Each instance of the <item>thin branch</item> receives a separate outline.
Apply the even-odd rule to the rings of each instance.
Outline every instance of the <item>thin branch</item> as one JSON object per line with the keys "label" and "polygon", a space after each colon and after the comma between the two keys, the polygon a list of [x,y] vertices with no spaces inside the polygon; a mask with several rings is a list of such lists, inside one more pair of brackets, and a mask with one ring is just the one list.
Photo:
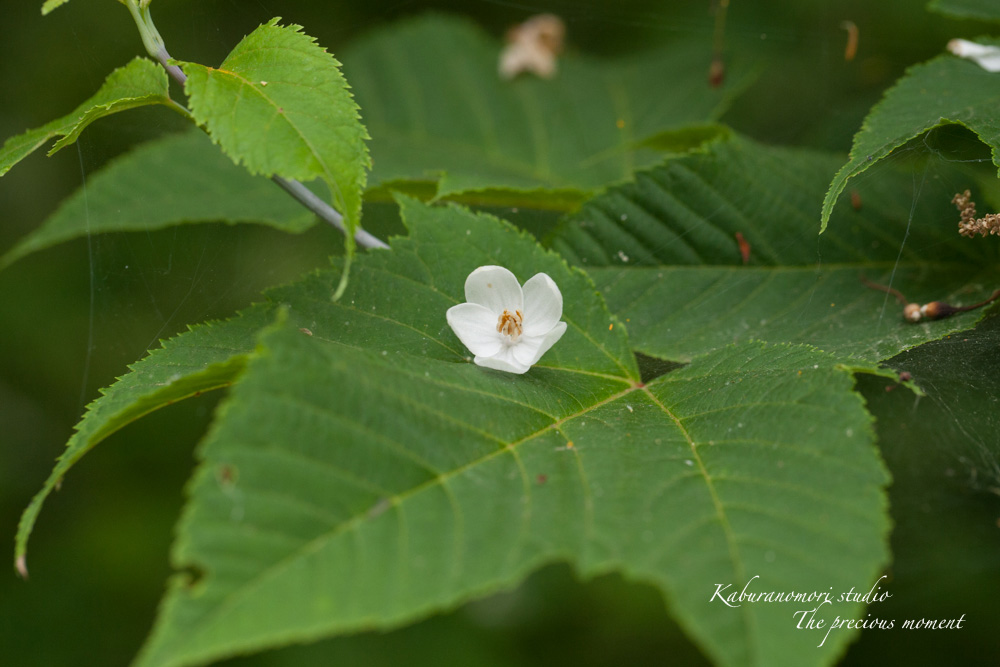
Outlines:
{"label": "thin branch", "polygon": [[1000,289],[994,291],[989,298],[972,305],[956,307],[941,301],[935,301],[922,305],[915,303],[910,303],[900,291],[893,288],[870,281],[865,277],[861,275],[861,282],[867,287],[891,294],[904,306],[904,319],[911,322],[919,322],[925,319],[934,320],[943,319],[960,312],[965,312],[981,308],[1000,299]]}
{"label": "thin branch", "polygon": [[[342,232],[346,233],[341,215],[327,203],[298,181],[293,179],[287,179],[276,175],[271,177],[271,180],[281,187],[308,209],[337,228]],[[390,248],[386,243],[361,228],[355,233],[355,241],[364,248]]]}
{"label": "thin branch", "polygon": [[[146,49],[164,68],[170,76],[183,86],[188,78],[178,66],[171,64],[171,58],[160,35],[153,25],[147,5],[138,7],[132,0],[127,5],[138,27]],[[300,181],[273,175],[271,179],[306,208],[342,232],[347,233],[341,214],[307,188]],[[389,248],[388,244],[364,230],[359,228],[354,237],[357,244],[366,248]]]}
{"label": "thin branch", "polygon": [[179,82],[182,86],[186,83],[187,78],[181,68],[176,65],[170,63],[171,59],[165,48],[159,51],[156,55],[158,61],[172,78]]}

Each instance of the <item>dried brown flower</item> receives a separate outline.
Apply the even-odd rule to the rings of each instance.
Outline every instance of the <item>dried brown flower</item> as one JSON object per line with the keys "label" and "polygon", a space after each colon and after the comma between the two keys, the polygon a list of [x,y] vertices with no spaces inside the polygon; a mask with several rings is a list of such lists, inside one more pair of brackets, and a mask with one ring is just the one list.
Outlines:
{"label": "dried brown flower", "polygon": [[976,204],[971,199],[971,191],[966,189],[963,193],[957,194],[953,197],[952,202],[960,212],[959,233],[963,236],[970,238],[980,235],[1000,235],[1000,215],[992,213],[977,219]]}
{"label": "dried brown flower", "polygon": [[541,14],[533,17],[509,30],[507,34],[507,44],[500,56],[498,68],[501,79],[511,79],[523,72],[533,73],[542,78],[551,79],[557,72],[557,56],[562,52],[565,33],[565,25],[559,17],[552,14]]}

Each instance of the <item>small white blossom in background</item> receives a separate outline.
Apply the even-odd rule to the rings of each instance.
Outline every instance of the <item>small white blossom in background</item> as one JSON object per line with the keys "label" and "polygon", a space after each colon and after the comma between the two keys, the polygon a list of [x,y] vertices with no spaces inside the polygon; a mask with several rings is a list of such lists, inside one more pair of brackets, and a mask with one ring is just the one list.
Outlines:
{"label": "small white blossom in background", "polygon": [[553,280],[546,273],[538,273],[521,286],[512,272],[500,266],[483,266],[474,270],[465,281],[465,295],[468,302],[448,308],[447,322],[461,341],[475,355],[474,362],[479,366],[520,374],[527,372],[564,334],[568,324],[561,321],[563,301],[561,293]]}
{"label": "small white blossom in background", "polygon": [[947,46],[948,50],[955,55],[975,61],[978,64],[984,69],[990,72],[1000,72],[1000,47],[984,45],[961,39],[952,39]]}
{"label": "small white blossom in background", "polygon": [[501,79],[511,79],[523,72],[530,72],[547,79],[552,78],[557,70],[557,57],[562,50],[565,31],[564,23],[559,17],[552,14],[541,14],[533,17],[509,30],[507,34],[508,43],[501,53],[498,65],[498,71]]}

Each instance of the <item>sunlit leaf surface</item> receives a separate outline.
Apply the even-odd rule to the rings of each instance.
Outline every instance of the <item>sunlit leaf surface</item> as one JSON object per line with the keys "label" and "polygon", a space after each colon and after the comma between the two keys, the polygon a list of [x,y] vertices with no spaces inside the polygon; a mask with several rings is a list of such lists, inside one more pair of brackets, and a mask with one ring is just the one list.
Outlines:
{"label": "sunlit leaf surface", "polygon": [[279,26],[276,18],[244,38],[217,69],[189,62],[181,65],[188,76],[186,86],[193,115],[227,154],[254,174],[275,175],[306,181],[322,178],[329,186],[335,206],[344,216],[351,228],[357,225],[369,161],[365,141],[367,134],[358,117],[358,109],[340,72],[339,63],[297,26]]}

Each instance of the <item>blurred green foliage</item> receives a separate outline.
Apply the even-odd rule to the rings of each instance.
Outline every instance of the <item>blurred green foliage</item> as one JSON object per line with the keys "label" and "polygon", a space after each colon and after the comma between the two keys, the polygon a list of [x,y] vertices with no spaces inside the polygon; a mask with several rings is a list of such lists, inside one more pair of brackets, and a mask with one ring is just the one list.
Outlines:
{"label": "blurred green foliage", "polygon": [[[43,482],[87,402],[149,348],[188,324],[228,315],[253,300],[260,290],[325,264],[342,240],[326,226],[295,237],[258,227],[179,227],[151,234],[96,236],[38,254],[0,272],[0,534],[13,537],[20,512]],[[11,569],[0,581],[0,662],[6,665],[115,665],[129,662],[150,627],[167,576],[169,544],[193,461],[191,454],[219,397],[203,397],[153,415],[117,434],[78,466],[49,504],[34,534],[30,581],[19,581]],[[959,633],[865,633],[846,655],[845,665],[881,661],[988,664],[997,656],[996,607],[988,594],[1000,588],[997,484],[977,444],[997,437],[991,421],[968,428],[954,422],[948,401],[965,376],[997,371],[995,351],[971,365],[966,356],[970,338],[996,350],[996,316],[971,336],[942,341],[897,359],[900,370],[924,368],[938,394],[922,400],[878,378],[859,381],[878,422],[882,451],[893,474],[894,562],[889,585],[899,603],[937,617],[965,613],[971,622]],[[725,50],[750,50],[769,59],[758,82],[722,120],[758,141],[846,150],[864,115],[907,66],[939,54],[949,38],[988,33],[993,27],[926,13],[923,0],[730,1]],[[564,566],[542,570],[520,588],[386,635],[361,635],[232,662],[251,665],[370,664],[581,664],[696,663],[704,660],[670,620],[658,593],[611,576],[580,584]],[[388,0],[335,3],[301,0],[286,3],[161,0],[155,6],[157,24],[175,58],[217,65],[240,38],[276,14],[305,28],[335,55],[354,38],[395,19],[433,9],[471,15],[496,35],[533,12],[553,11],[567,20],[570,48],[597,55],[619,53],[663,42],[678,34],[704,37],[706,80],[714,25],[708,0],[675,6],[661,1],[407,2]],[[77,0],[42,18],[39,1],[5,2],[0,29],[0,139],[64,114],[96,90],[108,72],[143,50],[128,12],[113,0]],[[135,143],[181,128],[183,120],[162,109],[146,109],[101,121],[87,130],[78,145],[49,158],[36,154],[0,180],[0,251],[36,226],[94,170]],[[391,205],[366,207],[366,225],[385,235],[398,228]],[[845,63],[843,19],[853,21],[861,31],[857,58]],[[906,434],[935,425],[919,449]],[[527,225],[541,235],[552,222],[542,216]],[[914,456],[941,462],[939,466],[913,466]]]}

